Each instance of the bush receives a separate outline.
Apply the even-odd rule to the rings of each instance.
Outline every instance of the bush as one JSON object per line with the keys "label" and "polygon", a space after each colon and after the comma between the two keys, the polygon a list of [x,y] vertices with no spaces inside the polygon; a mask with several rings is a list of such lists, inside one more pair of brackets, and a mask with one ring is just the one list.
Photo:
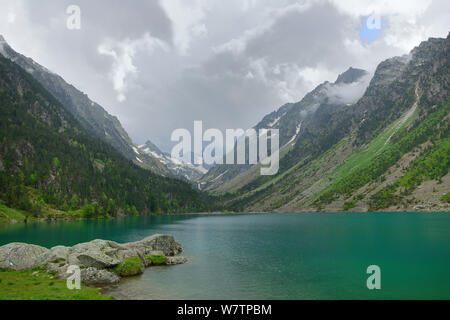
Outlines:
{"label": "bush", "polygon": [[450,203],[450,192],[449,192],[440,199],[444,202]]}
{"label": "bush", "polygon": [[95,215],[95,209],[94,205],[91,204],[87,204],[83,206],[82,211],[82,216],[85,218],[93,218]]}
{"label": "bush", "polygon": [[349,201],[344,203],[344,207],[343,207],[345,211],[348,211],[350,209],[355,208],[356,204],[355,205],[355,201]]}

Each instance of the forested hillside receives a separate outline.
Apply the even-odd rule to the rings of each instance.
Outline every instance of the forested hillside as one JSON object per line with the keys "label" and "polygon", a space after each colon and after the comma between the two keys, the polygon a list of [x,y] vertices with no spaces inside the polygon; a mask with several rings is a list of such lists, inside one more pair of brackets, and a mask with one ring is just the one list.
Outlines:
{"label": "forested hillside", "polygon": [[164,178],[138,167],[102,140],[90,136],[82,125],[48,92],[29,74],[14,63],[0,55],[0,203],[3,213],[14,211],[7,208],[14,208],[17,215],[30,213],[36,217],[45,216],[70,215],[88,217],[127,215],[174,212],[202,211],[206,209],[206,205],[200,194],[192,189],[189,184],[174,179]]}

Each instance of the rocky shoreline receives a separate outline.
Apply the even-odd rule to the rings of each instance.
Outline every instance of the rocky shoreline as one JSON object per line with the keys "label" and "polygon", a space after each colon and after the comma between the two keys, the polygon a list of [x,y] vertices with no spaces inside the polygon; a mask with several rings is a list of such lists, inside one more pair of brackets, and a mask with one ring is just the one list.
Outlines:
{"label": "rocky shoreline", "polygon": [[79,268],[81,280],[87,286],[106,286],[120,283],[121,278],[142,274],[146,268],[156,265],[173,265],[186,263],[188,259],[180,255],[183,250],[181,244],[176,241],[173,236],[156,234],[139,241],[121,244],[113,241],[103,240],[94,240],[90,242],[78,244],[72,247],[56,246],[50,249],[35,245],[23,243],[11,243],[0,247],[0,269],[5,269],[19,271],[32,269],[38,267],[45,267],[48,273],[60,279],[66,279],[72,274],[67,272],[75,266]]}

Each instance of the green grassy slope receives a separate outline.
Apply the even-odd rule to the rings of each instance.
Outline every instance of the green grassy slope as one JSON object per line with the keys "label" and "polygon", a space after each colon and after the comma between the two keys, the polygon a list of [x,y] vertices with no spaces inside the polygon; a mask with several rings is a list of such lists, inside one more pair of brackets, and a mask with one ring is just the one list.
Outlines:
{"label": "green grassy slope", "polygon": [[386,138],[392,135],[392,130],[399,124],[395,122],[376,138],[362,151],[352,156],[341,166],[330,175],[335,178],[333,182],[316,196],[318,197],[317,203],[328,203],[334,200],[338,196],[343,195],[350,197],[357,189],[362,187],[367,183],[380,177],[406,153],[423,143],[429,140],[445,138],[448,133],[448,115],[450,111],[450,101],[438,107],[433,109],[426,115],[422,121],[418,121],[409,131],[405,128],[412,119],[404,123],[403,128],[396,132],[392,139],[393,141],[386,144]]}
{"label": "green grassy slope", "polygon": [[69,290],[65,280],[54,279],[52,275],[48,274],[45,269],[37,267],[31,270],[23,271],[0,270],[0,300],[113,300],[112,297],[101,295],[98,289],[91,288],[83,285],[80,290]]}

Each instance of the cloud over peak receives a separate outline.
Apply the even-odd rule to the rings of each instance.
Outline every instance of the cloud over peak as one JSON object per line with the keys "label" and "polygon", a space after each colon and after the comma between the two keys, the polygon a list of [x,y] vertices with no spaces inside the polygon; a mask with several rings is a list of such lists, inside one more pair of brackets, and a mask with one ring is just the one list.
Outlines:
{"label": "cloud over peak", "polygon": [[[140,144],[150,139],[166,150],[170,149],[170,134],[175,128],[191,128],[194,120],[203,120],[206,126],[220,129],[253,127],[263,116],[287,102],[299,101],[308,91],[327,80],[331,81],[351,66],[357,66],[372,72],[379,62],[390,57],[404,54],[429,37],[445,37],[450,29],[448,15],[450,4],[445,0],[413,0],[409,1],[365,0],[161,0],[126,2],[119,0],[47,0],[43,1],[21,0],[3,0],[0,4],[0,29],[13,47],[62,76],[102,105],[110,112],[117,115],[135,141]],[[382,15],[382,29],[368,42],[361,38],[362,19],[373,14]],[[78,32],[66,29],[67,8],[71,3],[81,7],[82,27]],[[360,94],[360,87],[338,92],[348,101]]]}

